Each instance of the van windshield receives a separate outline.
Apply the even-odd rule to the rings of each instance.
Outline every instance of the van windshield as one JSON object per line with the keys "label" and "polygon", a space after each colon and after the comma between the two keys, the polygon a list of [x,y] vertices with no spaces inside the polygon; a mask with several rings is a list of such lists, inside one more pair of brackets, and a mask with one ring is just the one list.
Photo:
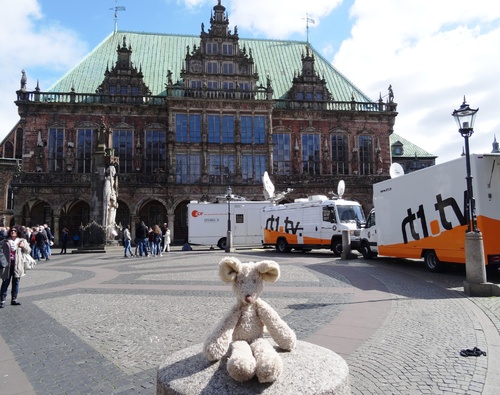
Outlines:
{"label": "van windshield", "polygon": [[352,223],[356,222],[361,223],[365,223],[365,219],[364,214],[361,208],[361,206],[357,205],[338,205],[337,208],[339,216],[340,222],[345,223]]}

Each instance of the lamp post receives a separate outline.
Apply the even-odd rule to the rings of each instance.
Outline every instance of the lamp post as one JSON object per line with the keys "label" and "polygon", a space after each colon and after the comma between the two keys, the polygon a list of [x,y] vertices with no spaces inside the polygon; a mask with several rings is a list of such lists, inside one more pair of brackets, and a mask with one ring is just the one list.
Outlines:
{"label": "lamp post", "polygon": [[227,230],[226,245],[225,252],[227,253],[231,252],[232,248],[232,240],[231,219],[231,213],[230,204],[232,196],[232,190],[230,186],[228,186],[226,194],[227,203],[228,207],[228,213]]}
{"label": "lamp post", "polygon": [[452,115],[455,119],[459,128],[459,132],[465,141],[466,177],[467,184],[466,199],[466,211],[465,215],[467,223],[467,230],[465,234],[465,250],[466,280],[464,283],[464,292],[469,296],[492,296],[492,289],[486,281],[486,274],[483,241],[482,235],[476,225],[475,211],[470,160],[469,139],[472,136],[475,117],[479,109],[471,109],[467,103],[464,95],[464,100],[459,109],[453,111]]}
{"label": "lamp post", "polygon": [[475,204],[473,195],[473,191],[471,171],[470,160],[469,139],[474,132],[473,128],[476,114],[479,109],[471,109],[466,102],[465,95],[463,103],[458,110],[454,110],[452,114],[456,121],[459,128],[459,132],[465,140],[466,173],[467,187],[466,209],[467,231],[470,232],[479,232],[476,225],[475,208]]}

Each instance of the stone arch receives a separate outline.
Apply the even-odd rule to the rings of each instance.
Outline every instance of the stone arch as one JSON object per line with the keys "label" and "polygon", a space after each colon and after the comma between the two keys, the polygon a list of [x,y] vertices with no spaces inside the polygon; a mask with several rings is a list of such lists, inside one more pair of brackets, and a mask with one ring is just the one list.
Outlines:
{"label": "stone arch", "polygon": [[118,199],[118,207],[116,213],[116,221],[115,221],[117,224],[122,226],[131,225],[132,221],[130,208],[128,204],[124,201],[120,199]]}
{"label": "stone arch", "polygon": [[67,228],[71,237],[79,232],[80,227],[88,224],[91,220],[91,206],[89,202],[82,199],[79,199],[68,202],[61,207],[59,221],[59,233],[62,234],[62,229]]}
{"label": "stone arch", "polygon": [[47,202],[43,200],[39,199],[34,199],[27,202],[22,206],[21,215],[21,225],[32,226],[45,224],[46,222],[53,229],[53,213],[54,215],[53,207]]}
{"label": "stone arch", "polygon": [[175,231],[173,237],[173,244],[183,244],[187,241],[188,235],[188,211],[187,206],[189,203],[190,199],[186,198],[187,199],[176,199],[174,206],[174,227]]}
{"label": "stone arch", "polygon": [[138,205],[136,210],[138,222],[143,221],[148,227],[152,227],[153,225],[157,224],[161,226],[164,222],[167,222],[167,211],[166,204],[159,199],[146,198],[142,203]]}

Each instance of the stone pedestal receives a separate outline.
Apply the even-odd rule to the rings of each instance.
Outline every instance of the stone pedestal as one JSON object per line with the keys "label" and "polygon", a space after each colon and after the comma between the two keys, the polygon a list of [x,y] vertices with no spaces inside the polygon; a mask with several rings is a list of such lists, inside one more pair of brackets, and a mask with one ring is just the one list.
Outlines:
{"label": "stone pedestal", "polygon": [[467,232],[465,236],[466,271],[466,281],[464,281],[464,293],[469,296],[478,297],[500,296],[500,287],[497,285],[492,283],[488,283],[486,279],[486,274],[484,250],[482,234],[479,232]]}
{"label": "stone pedestal", "polygon": [[236,382],[229,376],[224,362],[210,362],[202,353],[202,344],[195,345],[175,353],[168,357],[159,368],[157,376],[157,395],[187,395],[202,394],[207,395],[278,394],[282,395],[293,394],[332,394],[347,395],[351,393],[347,363],[339,355],[328,349],[306,342],[298,341],[297,346],[292,352],[278,351],[283,360],[283,372],[275,382],[262,384],[255,378],[243,383]]}

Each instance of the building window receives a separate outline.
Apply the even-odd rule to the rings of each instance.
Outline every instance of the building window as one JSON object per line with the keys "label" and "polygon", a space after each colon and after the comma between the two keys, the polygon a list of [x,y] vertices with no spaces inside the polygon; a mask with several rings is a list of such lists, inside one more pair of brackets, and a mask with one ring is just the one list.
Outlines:
{"label": "building window", "polygon": [[227,55],[229,56],[233,55],[233,44],[227,43],[223,43],[222,46],[222,53],[223,55]]}
{"label": "building window", "polygon": [[127,173],[131,173],[133,170],[133,135],[132,130],[113,130],[113,148],[115,151],[115,156],[118,156],[120,158],[119,165],[119,172],[123,174]]}
{"label": "building window", "polygon": [[303,174],[316,175],[320,175],[320,138],[319,134],[304,134],[302,137],[302,158]]}
{"label": "building window", "polygon": [[234,143],[234,116],[231,116],[227,115],[222,117],[222,142],[225,143]]}
{"label": "building window", "polygon": [[201,178],[201,158],[200,154],[176,154],[176,183],[181,184],[190,184],[199,183]]}
{"label": "building window", "polygon": [[403,145],[402,143],[398,141],[392,145],[392,155],[396,155],[400,156],[403,155],[404,151],[403,149]]}
{"label": "building window", "polygon": [[210,183],[215,184],[226,184],[234,181],[235,165],[235,155],[226,155],[210,154],[208,160],[209,160],[208,167],[208,171],[209,179]]}
{"label": "building window", "polygon": [[76,156],[77,164],[77,173],[91,173],[91,168],[92,154],[94,150],[94,141],[95,135],[93,129],[77,129],[77,152]]}
{"label": "building window", "polygon": [[218,63],[216,62],[207,62],[207,73],[210,74],[217,74],[218,72]]}
{"label": "building window", "polygon": [[207,88],[210,90],[218,90],[218,82],[216,81],[208,81],[207,84]]}
{"label": "building window", "polygon": [[208,115],[207,119],[208,123],[208,143],[234,143],[234,116],[225,115],[221,117],[218,115]]}
{"label": "building window", "polygon": [[49,172],[58,172],[63,170],[63,159],[64,155],[63,151],[64,143],[64,129],[60,128],[50,128],[49,131],[48,161],[49,168]]}
{"label": "building window", "polygon": [[277,133],[273,135],[273,170],[274,174],[281,175],[287,175],[291,174],[291,139],[289,133]]}
{"label": "building window", "polygon": [[344,134],[331,135],[331,147],[332,169],[332,174],[344,175],[348,175],[348,136]]}
{"label": "building window", "polygon": [[145,165],[146,173],[163,173],[167,171],[167,156],[166,135],[166,131],[152,130],[147,130],[145,134],[146,139],[145,146]]}
{"label": "building window", "polygon": [[176,142],[182,142],[199,143],[201,140],[201,114],[194,114],[190,115],[184,114],[176,114]]}
{"label": "building window", "polygon": [[243,182],[253,183],[256,182],[260,182],[261,178],[263,174],[266,170],[266,155],[242,155],[242,176]]}
{"label": "building window", "polygon": [[218,54],[218,44],[216,43],[206,43],[206,53],[209,54],[214,55]]}
{"label": "building window", "polygon": [[232,75],[234,72],[234,67],[233,63],[229,63],[225,62],[222,66],[222,73],[228,75]]}
{"label": "building window", "polygon": [[265,140],[265,116],[241,116],[241,140],[242,144],[253,144],[251,143],[260,144],[264,144]]}
{"label": "building window", "polygon": [[374,174],[373,157],[374,157],[373,152],[373,140],[372,136],[359,136],[359,150],[360,172],[361,175],[370,175]]}

